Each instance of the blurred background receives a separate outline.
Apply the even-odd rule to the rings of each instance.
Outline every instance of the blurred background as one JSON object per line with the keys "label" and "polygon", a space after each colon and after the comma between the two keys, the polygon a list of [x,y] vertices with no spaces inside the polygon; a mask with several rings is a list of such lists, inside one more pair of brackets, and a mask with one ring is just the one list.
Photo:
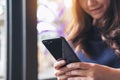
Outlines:
{"label": "blurred background", "polygon": [[72,3],[71,5],[71,0],[38,0],[37,13],[37,22],[38,38],[38,60],[39,64],[38,71],[39,71],[38,78],[41,79],[45,79],[54,77],[53,63],[55,62],[54,58],[51,56],[49,52],[44,46],[41,42],[41,40],[55,37],[64,36],[65,36],[64,32],[64,28],[69,24],[69,20],[71,19],[71,10],[70,10]]}
{"label": "blurred background", "polygon": [[6,72],[6,0],[0,0],[0,80],[3,80],[4,77]]}
{"label": "blurred background", "polygon": [[[71,2],[72,4],[71,0],[37,0],[37,15],[36,13],[37,21],[37,27],[36,25],[37,31],[37,38],[38,56],[37,55],[38,61],[38,80],[45,80],[50,79],[55,77],[53,73],[54,73],[53,66],[55,59],[51,56],[49,52],[41,42],[42,40],[55,37],[64,36],[65,36],[64,31],[65,28],[68,24],[69,26],[69,21],[70,21],[72,17],[71,14],[71,10],[70,10],[72,5]],[[5,80],[6,70],[7,53],[6,52],[6,36],[7,32],[6,25],[7,21],[6,18],[7,8],[6,10],[7,5],[6,4],[6,0],[0,0],[0,80]]]}

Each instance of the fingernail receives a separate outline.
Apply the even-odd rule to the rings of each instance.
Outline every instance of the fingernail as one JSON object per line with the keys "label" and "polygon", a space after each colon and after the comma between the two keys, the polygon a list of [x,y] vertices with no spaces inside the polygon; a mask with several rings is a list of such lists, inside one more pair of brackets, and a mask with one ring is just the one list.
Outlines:
{"label": "fingernail", "polygon": [[67,65],[67,68],[71,68],[72,65],[68,64],[70,65]]}
{"label": "fingernail", "polygon": [[65,61],[63,60],[59,63],[64,64],[65,64]]}

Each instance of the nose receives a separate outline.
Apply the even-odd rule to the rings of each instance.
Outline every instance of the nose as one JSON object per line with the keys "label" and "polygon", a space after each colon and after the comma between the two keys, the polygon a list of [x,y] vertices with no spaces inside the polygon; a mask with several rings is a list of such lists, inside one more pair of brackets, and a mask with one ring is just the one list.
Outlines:
{"label": "nose", "polygon": [[87,4],[89,8],[90,7],[95,6],[97,2],[96,0],[88,0]]}

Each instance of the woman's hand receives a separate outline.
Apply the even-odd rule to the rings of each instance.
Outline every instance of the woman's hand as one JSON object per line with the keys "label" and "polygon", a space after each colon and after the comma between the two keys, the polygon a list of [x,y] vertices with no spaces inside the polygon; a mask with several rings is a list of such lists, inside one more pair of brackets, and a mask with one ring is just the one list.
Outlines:
{"label": "woman's hand", "polygon": [[[78,62],[76,63],[72,63],[67,65],[67,69],[68,68],[72,71],[69,71],[65,74],[69,76],[69,77],[67,80],[119,80],[120,78],[119,74],[120,76],[120,69],[111,68],[106,66],[93,63],[82,62]],[[70,77],[71,76],[75,76],[74,77]]]}
{"label": "woman's hand", "polygon": [[[54,69],[55,69],[54,73],[55,75],[58,79],[59,80],[68,80],[66,79],[70,76],[65,75],[66,73],[67,72],[71,70],[63,65],[67,64],[66,63],[65,60],[59,60],[61,61],[57,61],[54,65]],[[64,67],[63,68],[63,66],[64,66]]]}

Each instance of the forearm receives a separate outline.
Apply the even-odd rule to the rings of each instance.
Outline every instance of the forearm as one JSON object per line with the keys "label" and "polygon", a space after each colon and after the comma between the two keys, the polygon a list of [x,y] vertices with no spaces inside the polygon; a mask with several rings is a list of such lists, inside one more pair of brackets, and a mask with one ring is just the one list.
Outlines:
{"label": "forearm", "polygon": [[120,80],[120,67],[119,69],[111,68],[110,73],[109,80]]}

